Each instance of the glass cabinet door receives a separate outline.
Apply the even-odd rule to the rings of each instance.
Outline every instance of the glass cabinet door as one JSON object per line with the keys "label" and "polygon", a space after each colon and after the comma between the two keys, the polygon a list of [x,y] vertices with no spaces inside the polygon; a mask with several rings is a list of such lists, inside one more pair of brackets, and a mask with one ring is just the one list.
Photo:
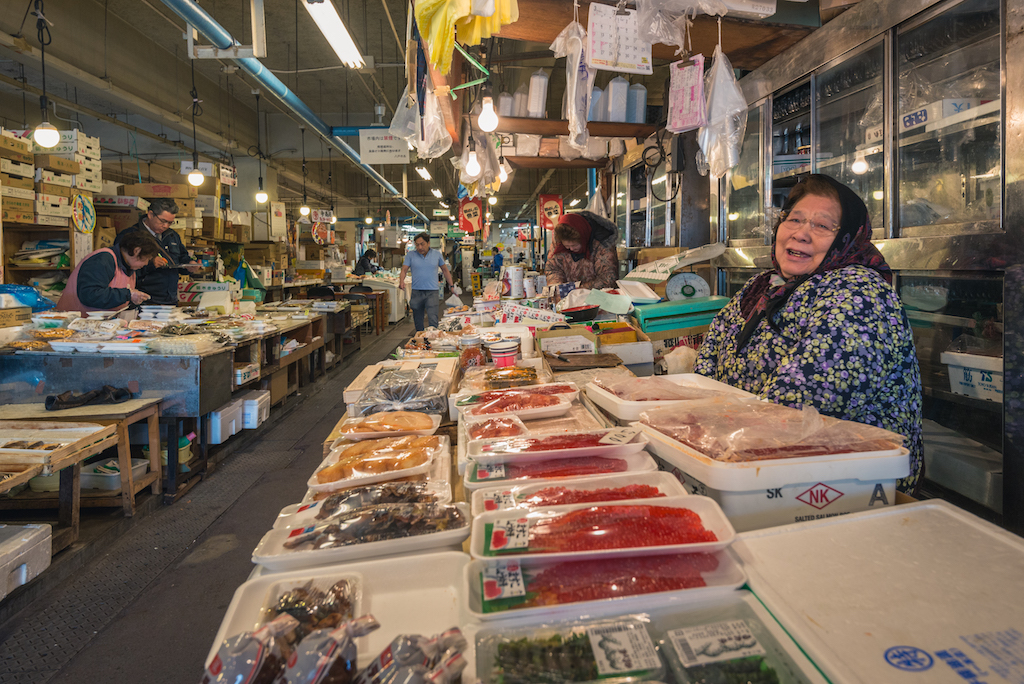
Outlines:
{"label": "glass cabinet door", "polygon": [[898,84],[895,128],[899,146],[898,160],[899,222],[901,235],[943,234],[961,232],[998,232],[1001,200],[1000,0],[968,0],[897,36],[897,68]]}
{"label": "glass cabinet door", "polygon": [[749,109],[746,127],[738,164],[727,172],[724,182],[724,201],[726,209],[726,237],[732,244],[737,240],[755,240],[764,243],[764,236],[761,230],[764,220],[764,207],[762,166],[763,152],[763,112],[767,106],[759,105]]}
{"label": "glass cabinet door", "polygon": [[672,246],[674,242],[670,229],[674,225],[675,191],[673,179],[668,172],[668,166],[667,162],[661,162],[649,176],[650,180],[649,198],[650,214],[650,227],[649,246],[654,247]]}
{"label": "glass cabinet door", "polygon": [[876,238],[885,236],[884,222],[883,87],[884,48],[881,40],[877,45],[821,72],[815,79],[816,117],[815,155],[816,171],[830,176],[852,188],[866,202]]}
{"label": "glass cabinet door", "polygon": [[810,172],[811,126],[811,85],[808,81],[778,95],[773,99],[772,116],[772,206],[781,207],[788,196],[789,189],[793,187],[802,175]]}
{"label": "glass cabinet door", "polygon": [[613,213],[619,233],[619,246],[626,246],[628,242],[629,215],[628,206],[629,178],[630,169],[625,169],[617,174],[615,186],[615,196],[613,204]]}

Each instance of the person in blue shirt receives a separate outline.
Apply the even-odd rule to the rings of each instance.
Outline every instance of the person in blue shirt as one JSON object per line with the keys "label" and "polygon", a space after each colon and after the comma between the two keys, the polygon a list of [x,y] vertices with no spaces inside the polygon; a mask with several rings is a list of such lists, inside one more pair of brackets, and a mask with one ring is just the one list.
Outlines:
{"label": "person in blue shirt", "polygon": [[503,263],[503,254],[499,251],[498,247],[493,247],[492,252],[493,256],[492,261],[492,269],[496,277],[499,276]]}
{"label": "person in blue shirt", "polygon": [[407,252],[399,277],[399,287],[404,290],[407,271],[412,273],[410,304],[413,314],[414,323],[417,331],[424,330],[424,312],[430,327],[437,327],[439,311],[438,270],[442,272],[447,283],[455,294],[461,294],[461,289],[455,286],[449,269],[440,252],[430,248],[430,235],[424,232],[417,235],[414,239],[415,249]]}

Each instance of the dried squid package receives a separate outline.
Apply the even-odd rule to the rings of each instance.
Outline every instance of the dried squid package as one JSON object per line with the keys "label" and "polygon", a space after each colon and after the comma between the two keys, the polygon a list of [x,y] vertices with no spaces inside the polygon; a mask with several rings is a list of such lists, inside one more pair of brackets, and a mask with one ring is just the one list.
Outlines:
{"label": "dried squid package", "polygon": [[[401,635],[395,638],[384,651],[374,658],[371,662],[359,675],[355,684],[405,684],[396,677],[401,669],[414,667],[433,668],[446,659],[446,652],[464,650],[468,644],[460,629],[456,627],[432,637],[420,635]],[[413,673],[405,672],[406,678]]]}
{"label": "dried squid package", "polygon": [[296,649],[295,654],[288,662],[283,674],[283,681],[290,683],[315,684],[350,684],[358,673],[357,662],[358,653],[355,639],[376,630],[381,625],[370,615],[366,615],[332,630],[326,629],[317,630],[305,637]]}
{"label": "dried squid package", "polygon": [[318,510],[315,517],[319,520],[324,520],[383,504],[392,504],[431,503],[435,501],[436,493],[430,490],[426,482],[387,482],[378,484],[357,487],[331,495],[317,504]]}
{"label": "dried squid package", "polygon": [[246,632],[227,639],[222,643],[217,653],[206,669],[200,684],[272,684],[282,671],[291,653],[291,649],[287,643],[287,636],[300,624],[295,618],[285,614],[253,632]]}

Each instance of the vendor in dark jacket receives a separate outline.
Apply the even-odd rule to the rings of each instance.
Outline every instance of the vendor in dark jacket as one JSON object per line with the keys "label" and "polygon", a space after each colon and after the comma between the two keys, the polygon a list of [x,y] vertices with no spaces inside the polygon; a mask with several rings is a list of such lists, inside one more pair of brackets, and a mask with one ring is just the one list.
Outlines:
{"label": "vendor in dark jacket", "polygon": [[370,261],[375,258],[376,258],[377,254],[374,249],[368,249],[358,261],[352,273],[357,276],[362,276],[368,273],[375,273],[380,269]]}
{"label": "vendor in dark jacket", "polygon": [[178,300],[178,286],[179,275],[197,272],[201,267],[189,254],[177,233],[170,228],[179,209],[172,198],[156,198],[151,200],[147,214],[141,218],[137,224],[121,232],[114,241],[115,249],[127,235],[136,232],[153,237],[161,247],[161,255],[140,270],[137,279],[137,288],[150,295],[153,304],[162,305],[175,305]]}

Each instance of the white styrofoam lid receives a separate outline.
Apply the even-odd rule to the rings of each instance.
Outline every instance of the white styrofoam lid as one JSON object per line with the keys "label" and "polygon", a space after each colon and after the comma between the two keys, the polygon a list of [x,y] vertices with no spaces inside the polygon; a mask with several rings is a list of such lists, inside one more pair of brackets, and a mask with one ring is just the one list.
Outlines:
{"label": "white styrofoam lid", "polygon": [[854,682],[1002,683],[1024,681],[1024,540],[945,502],[934,500],[740,534],[732,548],[744,564],[750,587],[831,681]]}

